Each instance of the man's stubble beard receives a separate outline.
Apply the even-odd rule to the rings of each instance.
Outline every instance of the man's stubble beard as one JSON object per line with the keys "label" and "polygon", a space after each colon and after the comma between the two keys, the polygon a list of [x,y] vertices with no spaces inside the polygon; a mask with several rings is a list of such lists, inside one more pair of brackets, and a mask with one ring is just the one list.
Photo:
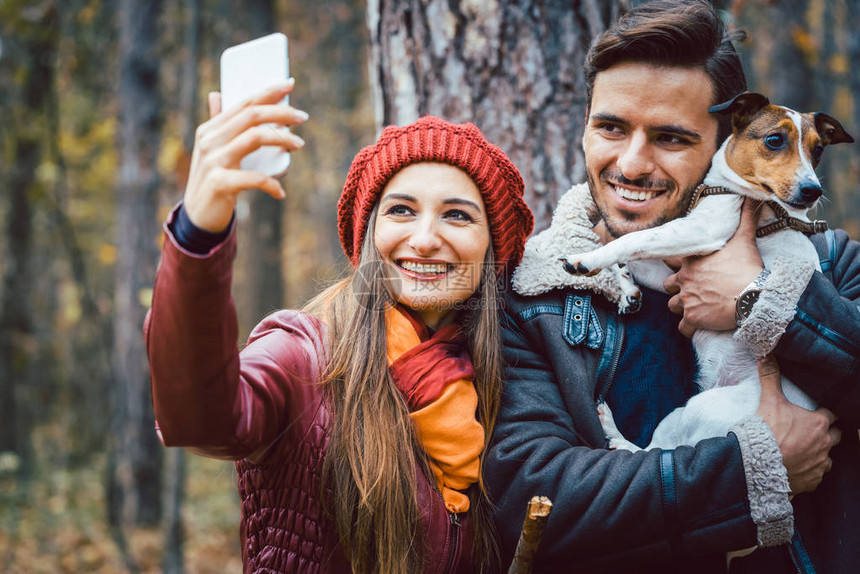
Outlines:
{"label": "man's stubble beard", "polygon": [[624,226],[623,230],[619,224],[618,218],[613,219],[600,203],[595,196],[595,183],[591,172],[587,171],[587,181],[592,198],[598,211],[599,217],[598,221],[602,220],[610,236],[614,239],[633,232],[657,227],[681,216],[688,205],[692,195],[699,183],[694,184],[685,189],[670,211],[662,213],[653,220],[634,224],[632,219],[621,216]]}

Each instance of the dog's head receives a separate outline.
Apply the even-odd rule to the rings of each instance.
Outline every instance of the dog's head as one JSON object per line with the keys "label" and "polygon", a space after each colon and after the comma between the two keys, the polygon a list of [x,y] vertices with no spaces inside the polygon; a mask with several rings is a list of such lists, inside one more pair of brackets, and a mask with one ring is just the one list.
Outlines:
{"label": "dog's head", "polygon": [[785,107],[772,105],[765,96],[755,93],[743,93],[726,102],[710,107],[709,113],[732,114],[733,133],[725,148],[726,162],[731,169],[769,199],[775,199],[789,208],[805,210],[813,207],[823,192],[814,170],[818,166],[825,146],[840,143],[850,143],[854,141],[837,120],[823,113],[800,113]]}

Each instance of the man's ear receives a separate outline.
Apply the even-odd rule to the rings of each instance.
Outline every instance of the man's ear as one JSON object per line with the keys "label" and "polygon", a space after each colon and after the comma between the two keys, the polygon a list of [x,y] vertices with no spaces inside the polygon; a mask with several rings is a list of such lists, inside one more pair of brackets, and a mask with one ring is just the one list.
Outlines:
{"label": "man's ear", "polygon": [[761,94],[749,92],[745,92],[736,96],[728,101],[710,107],[708,111],[715,114],[723,114],[730,113],[732,116],[732,123],[735,131],[741,130],[747,126],[755,115],[763,108],[769,104],[768,98]]}
{"label": "man's ear", "polygon": [[584,127],[581,142],[584,154],[585,153],[587,144],[587,131],[589,119],[590,111],[590,105],[587,104],[585,111]]}
{"label": "man's ear", "polygon": [[848,134],[837,120],[826,114],[821,112],[813,113],[814,123],[817,131],[821,139],[821,143],[826,146],[827,145],[842,143],[854,143],[853,137]]}

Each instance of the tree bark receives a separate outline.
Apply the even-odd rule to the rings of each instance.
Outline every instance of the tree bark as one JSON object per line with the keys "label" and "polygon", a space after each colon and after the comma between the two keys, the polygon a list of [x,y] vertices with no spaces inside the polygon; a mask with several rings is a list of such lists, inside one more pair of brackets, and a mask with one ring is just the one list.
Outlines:
{"label": "tree bark", "polygon": [[14,141],[6,148],[12,150],[11,161],[4,171],[4,190],[7,197],[8,207],[5,231],[7,252],[4,256],[4,269],[2,296],[0,303],[0,414],[4,423],[0,438],[0,452],[9,451],[18,455],[20,475],[29,478],[32,468],[31,430],[34,424],[36,384],[40,382],[35,372],[40,347],[36,338],[33,296],[37,292],[34,253],[33,197],[44,192],[36,178],[37,170],[45,154],[45,116],[54,76],[53,62],[56,54],[58,32],[56,4],[45,2],[21,15],[13,25],[17,52],[23,55],[9,77],[20,82],[7,88],[13,92],[11,116],[4,119],[13,126],[7,133]]}
{"label": "tree bark", "polygon": [[[848,21],[844,23],[847,40],[848,82],[853,104],[853,120],[851,124],[854,130],[860,130],[860,0],[846,0],[845,4]],[[860,179],[860,155],[855,151],[847,165],[851,184],[843,205],[844,213],[853,214],[853,216],[845,217],[845,226],[851,225],[849,232],[853,238],[857,239],[860,233],[860,194],[856,194],[857,184]],[[851,133],[857,140],[860,133]]]}
{"label": "tree bark", "polygon": [[122,528],[134,525],[155,526],[161,519],[161,483],[162,449],[154,432],[148,365],[141,329],[149,303],[158,255],[157,244],[157,208],[159,181],[157,167],[162,119],[161,99],[159,93],[159,57],[157,52],[158,22],[162,1],[121,0],[120,7],[118,104],[119,108],[119,175],[117,195],[117,239],[118,255],[115,294],[115,316],[113,362],[116,377],[113,401],[113,452],[110,458],[115,464],[110,477],[109,516],[111,524]]}
{"label": "tree bark", "polygon": [[[246,204],[249,217],[240,230],[243,241],[239,248],[239,261],[244,270],[246,291],[243,297],[246,302],[246,319],[251,326],[267,315],[283,306],[284,292],[282,257],[282,247],[284,202],[275,199],[258,189],[242,194],[239,201]],[[245,41],[275,32],[275,12],[273,0],[254,0],[242,3],[240,14],[244,14]],[[283,185],[288,185],[288,180],[282,180]]]}
{"label": "tree bark", "polygon": [[[163,496],[164,512],[164,545],[163,568],[164,574],[182,574],[184,570],[184,555],[185,539],[184,524],[181,511],[185,496],[186,468],[186,451],[180,447],[167,450],[165,484]],[[189,0],[187,7],[186,47],[187,51],[185,73],[182,77],[182,99],[181,108],[183,112],[183,145],[189,158],[192,154],[197,125],[198,106],[199,65],[200,0]]]}
{"label": "tree bark", "polygon": [[[810,47],[805,43],[809,33],[804,18],[809,0],[796,0],[792,2],[779,2],[768,6],[763,31],[772,41],[771,48],[767,58],[769,65],[763,72],[767,75],[769,85],[768,96],[773,102],[801,111],[809,111],[816,100],[816,84],[815,80],[818,71],[811,66]],[[805,77],[805,81],[797,80]]]}
{"label": "tree bark", "polygon": [[451,121],[475,123],[492,142],[500,146],[520,169],[525,180],[526,200],[536,216],[536,231],[547,226],[557,199],[573,184],[586,179],[581,142],[584,126],[586,99],[582,63],[591,39],[605,29],[629,5],[625,0],[568,2],[564,1],[462,0],[368,0],[368,22],[371,38],[371,80],[379,125],[405,124],[423,115],[437,115]]}

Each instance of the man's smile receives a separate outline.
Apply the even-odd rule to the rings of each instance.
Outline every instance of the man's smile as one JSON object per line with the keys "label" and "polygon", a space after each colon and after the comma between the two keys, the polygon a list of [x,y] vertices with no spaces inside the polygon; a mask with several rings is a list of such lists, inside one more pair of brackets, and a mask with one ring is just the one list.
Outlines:
{"label": "man's smile", "polygon": [[655,199],[663,195],[668,191],[668,187],[640,187],[608,181],[604,181],[613,192],[616,198],[616,202],[620,207],[638,209],[643,208],[651,203]]}

